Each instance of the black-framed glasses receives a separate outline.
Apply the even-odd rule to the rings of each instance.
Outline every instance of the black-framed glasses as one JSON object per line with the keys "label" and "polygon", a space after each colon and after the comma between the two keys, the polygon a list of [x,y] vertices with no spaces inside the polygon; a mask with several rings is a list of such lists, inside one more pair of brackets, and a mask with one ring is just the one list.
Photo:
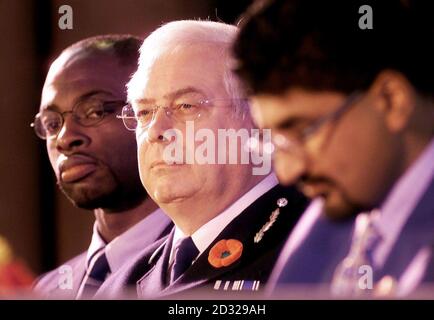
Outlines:
{"label": "black-framed glasses", "polygon": [[168,106],[139,105],[136,112],[130,103],[123,107],[121,115],[116,118],[122,119],[125,126],[128,130],[135,131],[138,127],[142,129],[147,129],[151,123],[155,118],[155,116],[159,109],[163,109],[166,116],[179,122],[194,121],[204,116],[210,112],[210,107],[215,106],[214,102],[219,101],[226,101],[246,103],[249,100],[243,98],[237,99],[191,99],[185,98],[175,102]]}
{"label": "black-framed glasses", "polygon": [[91,98],[80,102],[75,105],[72,110],[61,112],[49,109],[44,110],[38,113],[30,126],[33,127],[37,136],[42,139],[51,139],[56,137],[62,128],[64,123],[64,118],[66,114],[71,113],[74,120],[79,124],[85,127],[89,127],[94,126],[101,122],[107,115],[115,113],[118,108],[126,104],[126,102],[122,100],[107,101],[103,101],[99,99]]}
{"label": "black-framed glasses", "polygon": [[281,150],[285,152],[289,152],[299,150],[307,141],[311,137],[322,127],[327,123],[336,121],[346,112],[355,105],[356,100],[361,96],[361,91],[355,91],[349,95],[347,99],[343,103],[343,104],[334,111],[323,116],[319,118],[296,134],[292,135],[288,135],[279,133],[272,135],[272,140],[273,144],[276,148]]}

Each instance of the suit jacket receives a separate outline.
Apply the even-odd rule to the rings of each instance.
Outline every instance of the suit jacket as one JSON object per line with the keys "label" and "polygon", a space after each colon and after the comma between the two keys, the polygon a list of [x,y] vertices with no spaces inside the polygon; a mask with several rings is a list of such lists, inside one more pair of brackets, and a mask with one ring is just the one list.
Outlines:
{"label": "suit jacket", "polygon": [[[431,247],[431,257],[433,253],[434,235],[434,178],[419,202],[416,206],[401,232],[392,249],[390,254],[386,260],[384,266],[376,276],[378,279],[386,275],[390,275],[396,279],[400,279],[420,250],[424,248]],[[432,271],[427,268],[422,280],[422,284],[426,282],[430,282],[433,280],[428,276]]]}
{"label": "suit jacket", "polygon": [[[140,298],[147,298],[171,295],[196,289],[211,288],[223,291],[226,285],[231,290],[238,285],[238,291],[241,287],[241,281],[245,280],[241,289],[246,290],[251,290],[257,287],[261,288],[268,279],[273,265],[290,231],[307,205],[307,199],[294,189],[275,186],[249,206],[228,225],[224,229],[211,244],[181,276],[175,282],[170,284],[166,283],[166,277],[174,230],[166,237],[160,240],[145,250],[140,259],[127,267],[123,275],[119,277],[112,283],[103,285],[99,293],[100,297],[113,297],[119,289],[137,282],[137,293]],[[208,255],[211,248],[221,239],[237,239],[243,243],[243,252],[239,259],[227,267],[215,268],[208,263]],[[271,213],[278,207],[276,201],[281,198],[287,198],[288,204],[280,209],[280,214],[275,222],[258,243],[254,243],[254,238],[257,232],[269,221]]]}
{"label": "suit jacket", "polygon": [[[354,227],[354,219],[341,223],[334,222],[323,216],[319,216],[307,237],[303,239],[301,245],[282,259],[277,264],[268,288],[269,293],[281,294],[278,289],[283,289],[285,285],[294,284],[330,284],[334,271],[339,263],[345,258],[349,251]],[[431,258],[434,241],[434,180],[432,180],[428,188],[409,216],[382,268],[374,272],[374,281],[378,281],[388,274],[398,281],[408,268],[418,252],[423,248],[431,247]],[[433,281],[434,273],[430,266],[434,265],[431,260],[420,283],[424,284]]]}
{"label": "suit jacket", "polygon": [[[35,282],[33,289],[35,293],[43,298],[52,299],[75,299],[77,295],[80,286],[86,273],[86,265],[87,251],[86,251],[68,261],[58,268],[40,276]],[[157,231],[158,236],[155,239],[155,233],[152,237],[144,235],[141,239],[144,248],[161,238],[167,236],[174,224],[169,221],[164,221],[152,227],[158,228],[159,232]],[[116,276],[119,272],[116,272],[109,275],[106,281]],[[71,281],[68,286],[67,283],[68,281]],[[130,258],[134,260],[135,256]]]}
{"label": "suit jacket", "polygon": [[[68,261],[61,266],[39,277],[36,281],[33,288],[34,291],[43,298],[66,299],[74,299],[78,292],[79,287],[86,273],[86,260],[87,252],[84,252]],[[70,284],[67,283],[72,280]]]}
{"label": "suit jacket", "polygon": [[[355,219],[353,218],[337,223],[324,216],[320,208],[315,208],[315,212],[307,210],[300,222],[295,228],[303,231],[301,233],[295,232],[290,236],[275,266],[267,289],[271,294],[276,286],[283,286],[289,284],[322,284],[330,282],[336,267],[345,257],[349,252],[354,226]],[[306,215],[314,215],[315,217],[311,228],[307,228],[304,224],[309,220],[304,219]],[[291,248],[291,242],[299,242],[299,245]],[[293,235],[299,239],[292,239]]]}

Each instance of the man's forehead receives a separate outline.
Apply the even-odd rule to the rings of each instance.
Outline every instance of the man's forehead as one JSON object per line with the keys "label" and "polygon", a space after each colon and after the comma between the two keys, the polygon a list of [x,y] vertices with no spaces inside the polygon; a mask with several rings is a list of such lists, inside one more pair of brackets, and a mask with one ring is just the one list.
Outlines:
{"label": "man's forehead", "polygon": [[[229,46],[222,43],[199,41],[191,41],[193,42],[182,43],[174,45],[163,46],[156,48],[148,48],[150,49],[154,49],[151,54],[147,54],[142,47],[142,52],[139,59],[139,64],[142,66],[146,66],[155,65],[159,63],[168,64],[176,64],[181,60],[186,60],[193,63],[201,59],[205,59],[209,61],[218,59],[223,56],[226,51],[228,50]],[[194,60],[190,59],[193,55],[196,59]]]}
{"label": "man's forehead", "polygon": [[45,86],[42,93],[40,109],[42,110],[48,107],[55,108],[61,108],[60,105],[70,105],[89,98],[106,97],[116,99],[122,98],[107,86],[100,85],[102,86],[91,85],[87,82],[79,83],[81,82],[73,82],[71,83],[66,83],[62,86],[56,85]]}
{"label": "man's forehead", "polygon": [[252,114],[259,126],[264,127],[273,127],[286,119],[293,117],[302,117],[309,118],[321,113],[323,108],[323,107],[337,104],[342,99],[341,95],[334,92],[318,91],[310,91],[296,88],[294,89],[290,89],[282,93],[278,94],[265,93],[256,95],[252,97],[251,109]]}
{"label": "man's forehead", "polygon": [[50,70],[51,74],[48,75],[42,91],[41,104],[41,110],[52,104],[59,102],[70,104],[84,95],[92,91],[97,91],[106,92],[103,94],[110,94],[117,98],[121,95],[125,95],[125,84],[128,78],[129,73],[125,72],[119,72],[107,65],[100,68],[92,67],[92,61],[86,60],[63,67],[54,66],[54,70]]}
{"label": "man's forehead", "polygon": [[142,99],[168,99],[172,98],[185,90],[194,91],[201,94],[219,95],[224,94],[224,61],[222,56],[219,61],[215,58],[205,57],[202,46],[200,52],[191,48],[186,48],[182,50],[178,50],[173,53],[167,53],[162,55],[148,64],[140,66],[130,83],[128,91],[128,100],[131,101]]}
{"label": "man's forehead", "polygon": [[67,71],[71,65],[75,64],[74,63],[83,61],[85,62],[92,58],[88,53],[79,51],[79,52],[74,51],[70,50],[65,51],[51,63],[48,73],[46,77],[46,82],[52,82],[54,78]]}
{"label": "man's forehead", "polygon": [[254,95],[251,100],[251,112],[254,119],[257,124],[261,127],[265,128],[269,127],[273,127],[284,118],[289,117],[294,113],[294,109],[291,103],[291,95],[286,92],[281,94],[270,94],[266,93]]}
{"label": "man's forehead", "polygon": [[[205,92],[199,88],[191,86],[183,87],[168,92],[159,98],[166,100],[170,102],[179,98],[183,98],[190,97],[206,99],[207,96]],[[157,99],[153,97],[144,95],[140,95],[136,96],[131,96],[130,102],[141,104],[154,103]]]}
{"label": "man's forehead", "polygon": [[51,82],[55,78],[66,74],[70,76],[77,73],[92,73],[93,70],[103,71],[106,69],[107,71],[114,72],[123,68],[118,62],[117,58],[111,55],[104,53],[89,53],[82,51],[84,52],[67,53],[62,53],[51,65],[45,81]]}

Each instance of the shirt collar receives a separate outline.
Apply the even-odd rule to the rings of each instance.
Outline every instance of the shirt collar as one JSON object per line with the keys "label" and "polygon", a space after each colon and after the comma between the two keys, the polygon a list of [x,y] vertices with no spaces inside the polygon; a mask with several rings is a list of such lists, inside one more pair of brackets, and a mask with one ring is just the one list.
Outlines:
{"label": "shirt collar", "polygon": [[97,222],[94,223],[92,239],[87,253],[86,264],[88,265],[97,252],[105,247],[106,256],[112,273],[116,272],[124,263],[140,253],[147,244],[150,244],[149,239],[157,239],[161,232],[160,228],[155,228],[156,225],[161,225],[166,219],[169,223],[169,219],[162,210],[159,208],[153,212],[107,244],[103,239],[100,234],[97,227]]}
{"label": "shirt collar", "polygon": [[[193,241],[200,253],[198,254],[202,254],[220,233],[226,226],[249,206],[260,197],[278,184],[278,180],[273,172],[265,178],[217,216],[202,226],[195,232],[191,236]],[[172,262],[174,257],[174,251],[178,242],[179,241],[187,236],[176,226],[172,245],[172,249],[170,257],[170,261]]]}
{"label": "shirt collar", "polygon": [[105,241],[101,236],[98,230],[97,223],[97,221],[95,221],[93,226],[93,230],[91,242],[89,247],[87,251],[86,261],[86,265],[88,268],[92,259],[96,254],[98,252],[107,245]]}
{"label": "shirt collar", "polygon": [[382,241],[374,252],[373,256],[375,263],[379,266],[383,265],[395,242],[398,236],[412,212],[429,186],[434,176],[434,138],[416,161],[398,180],[393,187],[380,209],[380,214],[375,224],[382,237]]}

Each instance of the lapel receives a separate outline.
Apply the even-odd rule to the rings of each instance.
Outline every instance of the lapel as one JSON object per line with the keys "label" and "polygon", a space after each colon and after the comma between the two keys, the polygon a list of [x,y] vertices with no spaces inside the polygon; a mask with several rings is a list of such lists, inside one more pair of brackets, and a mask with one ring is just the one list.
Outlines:
{"label": "lapel", "polygon": [[79,287],[85,276],[86,272],[86,260],[82,260],[80,264],[78,265],[77,266],[73,272],[78,275],[77,277],[73,277],[73,288],[72,293],[74,300],[77,295]]}
{"label": "lapel", "polygon": [[[160,290],[162,295],[172,294],[185,290],[214,284],[216,280],[253,280],[266,281],[279,252],[290,231],[307,205],[307,200],[292,187],[276,186],[259,198],[247,208],[228,225],[177,281],[165,287],[165,278],[170,251],[171,240],[167,241],[164,250],[155,266],[138,282],[138,289],[144,296],[152,288],[153,293]],[[243,243],[243,252],[239,259],[227,267],[217,268],[212,267],[208,261],[209,250],[221,239],[235,239]],[[254,243],[254,237],[264,224],[269,221],[271,213],[278,207],[276,201],[281,198],[287,198],[288,204],[280,209],[280,213],[276,221],[264,235],[260,243]]]}
{"label": "lapel", "polygon": [[[272,290],[277,286],[293,283],[307,284],[308,283],[325,283],[330,282],[333,274],[336,267],[348,253],[350,247],[354,225],[354,218],[339,222],[332,221],[321,212],[311,228],[301,235],[302,239],[298,247],[291,252],[288,251],[291,238],[287,242],[278,263],[273,270],[273,283],[270,283],[269,289]],[[296,227],[303,230],[307,228],[304,224]],[[305,222],[301,219],[300,223]]]}
{"label": "lapel", "polygon": [[[71,260],[64,264],[60,267],[52,271],[52,276],[49,285],[46,290],[43,290],[46,297],[52,299],[75,299],[79,288],[82,281],[85,275],[86,269],[86,253],[84,253]],[[64,266],[70,267],[72,279],[72,288],[70,289],[67,288],[63,289],[59,285],[61,281],[67,278],[68,276],[66,272],[60,272],[67,269],[63,269]]]}
{"label": "lapel", "polygon": [[157,244],[156,249],[152,251],[152,255],[145,256],[145,259],[142,259],[142,265],[146,265],[145,270],[145,274],[143,275],[143,268],[139,268],[135,274],[141,273],[143,276],[137,281],[137,291],[139,298],[154,297],[163,291],[167,284],[166,279],[171,248],[173,240],[175,228],[173,227],[169,235]]}
{"label": "lapel", "polygon": [[410,216],[393,247],[389,256],[386,261],[382,270],[377,277],[379,278],[385,275],[390,275],[398,280],[421,248],[428,246],[432,247],[434,240],[434,178],[430,184],[430,185],[413,211]]}
{"label": "lapel", "polygon": [[135,256],[130,257],[129,261],[126,261],[122,267],[115,273],[110,275],[104,282],[98,290],[95,296],[96,299],[103,298],[101,299],[124,298],[137,298],[136,289],[136,282],[142,277],[144,273],[149,271],[152,266],[149,262],[154,253],[158,253],[160,247],[165,244],[166,241],[170,232],[173,228],[173,223],[169,223],[155,242],[150,245],[145,247],[142,251]]}

